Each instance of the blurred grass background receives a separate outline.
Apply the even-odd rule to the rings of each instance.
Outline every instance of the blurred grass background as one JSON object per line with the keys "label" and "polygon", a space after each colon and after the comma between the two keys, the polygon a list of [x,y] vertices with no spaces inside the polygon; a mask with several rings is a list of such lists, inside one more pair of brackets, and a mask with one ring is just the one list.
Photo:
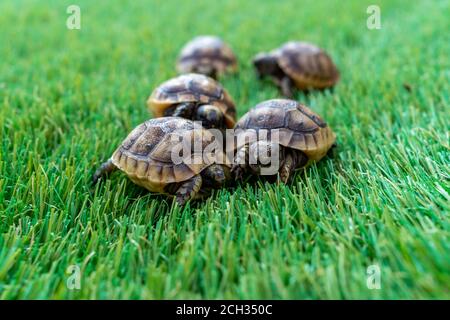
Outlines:
{"label": "blurred grass background", "polygon": [[[450,9],[448,1],[254,1],[51,1],[7,1],[0,2],[0,299],[132,298],[159,299],[181,298],[340,299],[450,298],[449,185],[449,151]],[[333,93],[296,94],[298,99],[323,116],[338,135],[339,148],[335,156],[299,172],[290,186],[271,185],[262,181],[216,192],[209,200],[180,209],[169,199],[145,192],[119,173],[93,190],[89,180],[97,165],[108,157],[133,127],[149,118],[144,102],[154,86],[175,75],[174,62],[181,46],[197,34],[217,34],[227,41],[239,56],[240,74],[221,79],[237,103],[239,116],[260,101],[278,96],[278,91],[268,82],[257,82],[250,62],[253,55],[292,39],[311,41],[328,50],[341,71],[342,79]],[[81,7],[81,30],[66,29],[67,7],[72,3]],[[381,30],[366,29],[367,7],[372,4],[381,6]],[[369,265],[381,267],[381,290],[368,290],[366,270]],[[66,286],[70,264],[81,268],[81,290],[71,290]]]}

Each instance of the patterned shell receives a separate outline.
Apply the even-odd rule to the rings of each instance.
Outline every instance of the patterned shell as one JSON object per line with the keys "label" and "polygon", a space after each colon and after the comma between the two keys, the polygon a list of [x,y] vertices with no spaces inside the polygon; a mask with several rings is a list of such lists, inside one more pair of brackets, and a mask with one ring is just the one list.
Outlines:
{"label": "patterned shell", "polygon": [[334,86],[339,79],[339,71],[328,54],[316,46],[309,43],[303,42],[289,41],[274,52],[278,57],[278,63],[280,67],[289,77],[293,79],[298,89],[307,89],[311,88],[322,89]]}
{"label": "patterned shell", "polygon": [[212,65],[217,71],[219,75],[227,72],[231,73],[237,71],[237,59],[231,48],[223,41],[219,38],[215,36],[198,36],[193,39],[183,47],[178,58],[177,69],[179,73],[189,73],[194,72],[196,66],[201,65]]}
{"label": "patterned shell", "polygon": [[[127,174],[133,182],[153,192],[164,192],[164,188],[167,184],[186,181],[213,163],[227,163],[223,152],[219,151],[212,156],[205,157],[203,150],[213,142],[214,138],[210,132],[195,122],[180,117],[163,117],[148,120],[134,129],[122,143],[120,147],[114,152],[111,158],[114,165]],[[183,156],[183,145],[186,141],[190,142],[189,154]],[[191,146],[199,146],[193,152]]]}
{"label": "patterned shell", "polygon": [[160,117],[164,116],[164,111],[175,104],[186,102],[198,102],[204,104],[209,104],[217,106],[224,114],[226,126],[229,128],[233,128],[236,121],[236,110],[234,102],[228,93],[218,82],[211,78],[203,75],[190,73],[173,78],[163,83],[155,89],[147,101],[148,107],[153,113],[155,117]]}
{"label": "patterned shell", "polygon": [[[328,151],[335,142],[335,134],[320,117],[305,106],[300,104],[296,101],[284,99],[275,99],[265,101],[257,105],[243,116],[236,125],[235,129],[253,129],[257,132],[261,129],[273,130],[274,129],[279,129],[279,140],[281,145],[302,151],[307,155],[310,160],[317,161],[321,159]],[[239,148],[245,143],[242,139],[238,139],[237,147]],[[273,137],[274,133],[271,131]]]}

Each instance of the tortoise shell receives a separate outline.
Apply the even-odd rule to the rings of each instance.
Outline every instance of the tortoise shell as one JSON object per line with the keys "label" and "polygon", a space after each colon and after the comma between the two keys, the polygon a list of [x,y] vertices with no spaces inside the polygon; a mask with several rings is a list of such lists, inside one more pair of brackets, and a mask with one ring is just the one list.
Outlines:
{"label": "tortoise shell", "polygon": [[285,44],[275,51],[280,68],[293,80],[297,88],[302,90],[312,88],[322,89],[334,86],[339,79],[339,71],[328,54],[318,47],[312,44],[304,42],[290,41]]}
{"label": "tortoise shell", "polygon": [[[199,124],[187,119],[176,117],[162,117],[148,120],[135,128],[127,137],[113,154],[111,160],[115,166],[126,173],[133,182],[151,191],[164,193],[164,187],[169,184],[185,181],[196,175],[213,163],[227,164],[225,156],[221,150],[213,154],[203,154],[206,147],[214,141],[213,135]],[[189,147],[189,154],[185,155],[181,151],[185,141],[190,141],[191,146],[200,146],[194,151]],[[181,158],[173,157],[175,150]]]}
{"label": "tortoise shell", "polygon": [[222,40],[218,37],[214,36],[197,36],[186,44],[182,49],[177,61],[177,71],[180,73],[190,73],[195,71],[196,66],[201,65],[212,65],[218,74],[237,72],[237,59],[231,48]]}
{"label": "tortoise shell", "polygon": [[234,102],[226,90],[218,82],[211,78],[200,74],[191,73],[173,78],[163,83],[155,89],[147,101],[148,107],[153,113],[155,117],[160,117],[164,116],[164,111],[171,107],[172,105],[185,102],[197,102],[203,104],[210,104],[218,107],[224,115],[225,121],[227,128],[233,128],[236,121],[236,110]]}
{"label": "tortoise shell", "polygon": [[[306,154],[309,160],[316,161],[320,160],[328,151],[335,142],[335,134],[321,118],[307,107],[295,101],[286,99],[275,99],[261,102],[244,115],[236,124],[235,130],[242,129],[242,130],[253,129],[257,132],[261,129],[267,129],[270,137],[270,130],[279,129],[279,143],[283,146],[299,150]],[[238,138],[237,147],[240,148],[246,142]],[[237,135],[240,132],[236,131]]]}

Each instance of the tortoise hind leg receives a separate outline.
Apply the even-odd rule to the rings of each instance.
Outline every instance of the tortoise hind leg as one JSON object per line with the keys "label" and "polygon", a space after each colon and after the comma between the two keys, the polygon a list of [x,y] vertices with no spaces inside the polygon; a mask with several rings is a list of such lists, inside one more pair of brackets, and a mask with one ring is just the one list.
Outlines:
{"label": "tortoise hind leg", "polygon": [[292,176],[294,171],[298,168],[305,165],[307,163],[308,159],[306,155],[304,153],[292,150],[286,154],[284,161],[279,170],[279,177],[281,181],[282,182],[286,184],[290,179]]}
{"label": "tortoise hind leg", "polygon": [[338,147],[338,146],[337,142],[334,142],[331,146],[329,150],[327,152],[326,157],[331,158],[335,158],[337,154],[338,150],[337,151]]}
{"label": "tortoise hind leg", "polygon": [[113,164],[111,159],[109,159],[109,160],[103,163],[96,171],[93,176],[92,180],[93,184],[96,184],[101,177],[104,176],[108,175],[114,171],[117,170],[117,167]]}
{"label": "tortoise hind leg", "polygon": [[282,93],[286,98],[293,99],[294,95],[294,86],[293,81],[288,77],[286,76],[281,79],[280,86]]}
{"label": "tortoise hind leg", "polygon": [[249,145],[247,144],[240,149],[238,151],[235,157],[234,162],[232,166],[231,171],[232,174],[236,180],[242,180],[245,172],[248,166],[249,160]]}
{"label": "tortoise hind leg", "polygon": [[181,184],[181,186],[177,189],[176,194],[175,193],[177,203],[181,206],[185,206],[186,202],[196,197],[196,196],[199,192],[202,185],[202,179],[200,175],[195,175],[195,176]]}

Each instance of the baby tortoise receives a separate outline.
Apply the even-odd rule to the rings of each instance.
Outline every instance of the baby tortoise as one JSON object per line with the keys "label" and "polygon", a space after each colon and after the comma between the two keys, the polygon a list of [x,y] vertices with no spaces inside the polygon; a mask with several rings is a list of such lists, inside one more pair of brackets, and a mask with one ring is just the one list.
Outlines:
{"label": "baby tortoise", "polygon": [[[149,120],[136,127],[122,143],[107,162],[103,163],[93,176],[94,185],[101,177],[118,169],[122,170],[134,183],[147,189],[152,192],[174,195],[178,204],[182,206],[189,200],[199,198],[206,195],[213,189],[222,187],[230,177],[229,164],[221,150],[217,150],[213,156],[206,157],[203,151],[214,139],[211,133],[198,124],[192,121],[177,117],[163,117]],[[200,149],[193,152],[190,147],[188,156],[181,154],[179,160],[174,156],[174,150],[182,150],[180,140],[183,144],[188,140],[192,147],[197,143]]]}
{"label": "baby tortoise", "polygon": [[173,78],[163,83],[155,89],[147,101],[147,105],[153,113],[155,117],[172,116],[177,116],[192,120],[201,121],[203,126],[208,129],[213,128],[221,129],[228,128],[233,128],[236,120],[236,110],[234,102],[228,93],[218,82],[211,78],[203,75],[191,73]]}
{"label": "baby tortoise", "polygon": [[[287,183],[295,169],[306,166],[310,162],[319,160],[325,156],[331,147],[335,146],[335,134],[320,117],[305,106],[293,100],[281,99],[273,99],[258,104],[241,118],[235,126],[237,138],[237,150],[234,163],[232,167],[232,172],[236,178],[241,179],[245,171],[249,171],[254,174],[261,175],[261,169],[270,165],[262,162],[260,151],[266,149],[269,158],[271,152],[279,152],[277,171],[282,182]],[[262,133],[261,129],[265,129],[269,132],[268,137],[251,142],[244,141],[238,137],[246,131],[239,132],[239,129],[245,130],[252,129],[257,133]],[[278,142],[270,138],[275,136],[274,129],[278,129]],[[249,160],[251,155],[255,159],[252,164]]]}
{"label": "baby tortoise", "polygon": [[291,41],[286,43],[279,48],[269,53],[261,53],[255,56],[253,62],[259,77],[270,76],[273,81],[281,90],[283,95],[288,98],[293,98],[293,88],[295,87],[306,92],[310,89],[323,89],[333,87],[339,79],[339,72],[329,55],[315,45],[304,42]]}
{"label": "baby tortoise", "polygon": [[182,74],[185,73],[200,73],[211,77],[215,79],[219,76],[226,73],[233,73],[237,71],[237,58],[229,46],[217,36],[197,36],[185,45],[182,49],[177,61],[177,71]]}

